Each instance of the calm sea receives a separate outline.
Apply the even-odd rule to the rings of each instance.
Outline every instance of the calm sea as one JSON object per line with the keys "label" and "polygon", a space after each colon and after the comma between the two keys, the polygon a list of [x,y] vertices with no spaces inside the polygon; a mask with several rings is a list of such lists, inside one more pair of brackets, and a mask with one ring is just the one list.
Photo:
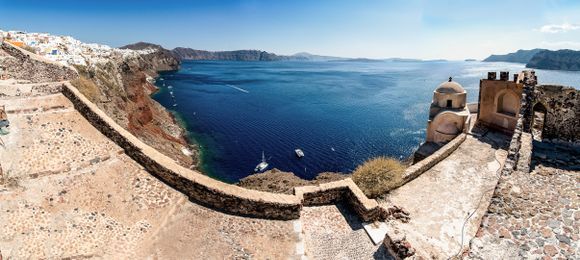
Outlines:
{"label": "calm sea", "polygon": [[[303,178],[311,179],[321,172],[351,172],[359,164],[370,158],[383,155],[406,159],[424,141],[428,110],[434,88],[451,76],[467,90],[469,102],[477,102],[479,79],[486,77],[487,71],[508,70],[512,73],[522,71],[523,64],[468,62],[293,62],[258,62],[186,61],[179,71],[162,73],[156,84],[161,90],[153,97],[173,112],[186,126],[190,138],[200,144],[202,153],[201,170],[213,177],[226,182],[236,182],[240,179],[251,174],[264,152],[271,168],[290,171]],[[580,87],[580,72],[547,71],[537,70],[540,83],[556,83]],[[305,158],[297,159],[293,151],[297,148],[301,148],[305,154]]]}

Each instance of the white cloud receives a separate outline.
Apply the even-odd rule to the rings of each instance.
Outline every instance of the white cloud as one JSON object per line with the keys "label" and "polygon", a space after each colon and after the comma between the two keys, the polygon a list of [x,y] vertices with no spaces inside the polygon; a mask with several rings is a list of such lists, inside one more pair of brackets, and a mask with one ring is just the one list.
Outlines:
{"label": "white cloud", "polygon": [[565,23],[561,24],[550,24],[542,26],[539,30],[540,32],[547,33],[564,33],[566,32],[580,29],[580,25],[577,25],[568,23]]}
{"label": "white cloud", "polygon": [[551,49],[561,49],[565,48],[572,49],[580,49],[580,42],[570,41],[563,41],[551,42],[543,41],[541,44],[543,47]]}

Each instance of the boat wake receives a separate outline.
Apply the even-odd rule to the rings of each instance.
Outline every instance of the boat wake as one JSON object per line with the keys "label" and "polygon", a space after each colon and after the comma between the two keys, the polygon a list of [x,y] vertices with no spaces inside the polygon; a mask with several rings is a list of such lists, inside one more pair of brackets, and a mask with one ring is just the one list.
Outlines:
{"label": "boat wake", "polygon": [[241,92],[247,93],[251,93],[249,91],[239,87],[232,85],[226,84],[225,86],[229,87],[233,89],[235,89]]}

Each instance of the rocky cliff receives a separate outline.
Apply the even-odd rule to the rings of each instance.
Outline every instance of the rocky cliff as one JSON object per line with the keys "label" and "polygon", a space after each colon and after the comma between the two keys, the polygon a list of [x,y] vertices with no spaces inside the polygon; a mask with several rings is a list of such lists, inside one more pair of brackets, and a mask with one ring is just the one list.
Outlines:
{"label": "rocky cliff", "polygon": [[182,60],[213,60],[236,61],[268,61],[291,60],[299,60],[303,58],[298,57],[277,55],[275,54],[257,50],[247,50],[225,51],[219,51],[215,52],[202,50],[197,50],[189,48],[183,48],[179,47],[172,50],[175,56]]}
{"label": "rocky cliff", "polygon": [[559,70],[580,71],[580,51],[568,50],[563,50],[553,51],[545,50],[540,52],[539,52],[532,57],[526,65],[527,68],[545,69],[552,70]]}
{"label": "rocky cliff", "polygon": [[[93,62],[86,66],[76,66],[81,78],[72,82],[78,89],[102,109],[119,124],[149,145],[174,159],[184,166],[190,167],[196,164],[195,147],[191,147],[185,139],[184,131],[176,122],[172,115],[163,107],[149,96],[157,90],[153,83],[158,71],[163,70],[177,70],[180,62],[172,55],[168,55],[168,51],[161,48],[145,54],[113,52],[106,61]],[[190,152],[194,153],[193,157]]]}
{"label": "rocky cliff", "polygon": [[138,43],[127,45],[119,48],[121,49],[140,50],[152,50],[147,54],[140,55],[151,64],[158,71],[166,71],[175,70],[179,69],[180,62],[178,57],[171,51],[166,49],[159,45],[143,42],[138,42]]}
{"label": "rocky cliff", "polygon": [[524,63],[528,63],[533,56],[542,51],[546,51],[543,49],[534,49],[530,50],[519,50],[513,53],[509,53],[504,55],[492,55],[482,61],[486,62],[505,62]]}

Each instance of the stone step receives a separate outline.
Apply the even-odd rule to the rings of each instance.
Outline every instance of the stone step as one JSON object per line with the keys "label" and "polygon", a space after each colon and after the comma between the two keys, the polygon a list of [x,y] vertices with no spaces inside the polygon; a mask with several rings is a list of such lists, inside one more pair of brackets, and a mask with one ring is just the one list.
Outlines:
{"label": "stone step", "polygon": [[10,114],[22,114],[41,113],[51,111],[59,111],[57,110],[69,111],[73,109],[73,104],[65,97],[61,94],[53,94],[49,95],[36,97],[30,97],[19,99],[12,99],[0,100],[0,106],[4,105],[6,112],[10,117]]}

